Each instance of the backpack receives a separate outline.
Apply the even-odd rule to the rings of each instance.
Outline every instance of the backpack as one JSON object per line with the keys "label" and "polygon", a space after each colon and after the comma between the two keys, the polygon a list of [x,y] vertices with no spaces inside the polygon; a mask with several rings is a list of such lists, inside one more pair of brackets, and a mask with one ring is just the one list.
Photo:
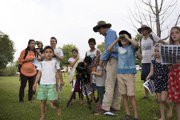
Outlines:
{"label": "backpack", "polygon": [[[26,49],[25,48],[25,53],[23,59],[25,59],[28,54],[28,50]],[[18,72],[20,72],[22,66],[23,65],[19,63],[18,66]]]}
{"label": "backpack", "polygon": [[[140,40],[140,45],[138,50],[137,51],[137,58],[141,60],[142,58],[142,52],[141,45],[142,37]],[[152,34],[150,34],[149,37],[153,42],[153,47],[155,45],[156,41],[154,39]]]}

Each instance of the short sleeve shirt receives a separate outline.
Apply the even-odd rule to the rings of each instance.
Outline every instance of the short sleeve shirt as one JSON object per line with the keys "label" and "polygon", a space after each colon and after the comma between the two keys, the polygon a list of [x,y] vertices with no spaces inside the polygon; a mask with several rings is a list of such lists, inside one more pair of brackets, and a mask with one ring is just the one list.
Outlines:
{"label": "short sleeve shirt", "polygon": [[41,61],[39,65],[37,66],[37,70],[41,71],[42,73],[40,81],[40,84],[56,84],[56,76],[55,78],[57,70],[61,69],[60,68],[60,67],[57,61],[56,60],[52,60],[50,61]]}
{"label": "short sleeve shirt", "polygon": [[[153,41],[149,36],[146,40],[143,38],[142,37],[141,43],[142,57],[143,57],[141,62],[144,63],[151,63],[152,58],[153,59],[152,55],[153,47]],[[158,36],[154,35],[151,36],[153,37],[155,42],[158,42],[160,39]]]}

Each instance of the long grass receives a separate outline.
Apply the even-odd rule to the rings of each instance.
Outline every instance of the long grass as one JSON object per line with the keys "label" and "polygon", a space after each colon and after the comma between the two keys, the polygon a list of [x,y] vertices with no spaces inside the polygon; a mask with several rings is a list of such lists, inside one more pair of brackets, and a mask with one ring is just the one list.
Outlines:
{"label": "long grass", "polygon": [[[36,99],[35,95],[32,102],[27,101],[28,83],[27,85],[24,98],[25,102],[22,104],[18,102],[18,95],[20,84],[19,78],[17,77],[0,77],[0,120],[37,120],[39,119],[40,111],[39,107],[40,103],[40,101]],[[118,115],[114,117],[111,117],[102,115],[96,116],[91,113],[93,112],[89,110],[87,104],[81,105],[79,103],[79,99],[76,100],[71,106],[67,108],[66,105],[71,93],[71,87],[68,80],[68,74],[64,74],[63,76],[66,84],[63,88],[63,92],[59,93],[60,98],[59,103],[62,109],[62,116],[57,118],[56,114],[55,109],[51,108],[51,107],[48,101],[47,104],[45,116],[45,120],[59,120],[57,119],[66,120],[118,120],[125,115],[124,109],[122,104],[121,110],[117,113]],[[144,94],[143,88],[142,86],[142,82],[140,79],[140,74],[139,71],[136,77],[136,97],[140,119],[141,120],[156,120],[160,117],[159,112],[159,108],[156,102],[155,101],[155,97],[153,96],[149,98],[151,99],[145,100],[141,99]],[[95,105],[93,103],[93,109]],[[175,116],[173,120],[176,120]],[[131,112],[132,110],[132,106],[131,108]],[[172,115],[174,116],[176,115],[174,114]]]}

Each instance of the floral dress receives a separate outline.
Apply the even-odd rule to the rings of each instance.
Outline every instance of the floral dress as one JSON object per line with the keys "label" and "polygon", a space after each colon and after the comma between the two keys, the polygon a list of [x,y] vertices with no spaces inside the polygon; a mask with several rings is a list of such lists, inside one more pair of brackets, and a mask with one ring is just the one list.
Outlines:
{"label": "floral dress", "polygon": [[173,66],[170,70],[169,77],[168,94],[169,101],[177,103],[178,102],[180,102],[180,64],[175,64],[177,65],[173,65]]}

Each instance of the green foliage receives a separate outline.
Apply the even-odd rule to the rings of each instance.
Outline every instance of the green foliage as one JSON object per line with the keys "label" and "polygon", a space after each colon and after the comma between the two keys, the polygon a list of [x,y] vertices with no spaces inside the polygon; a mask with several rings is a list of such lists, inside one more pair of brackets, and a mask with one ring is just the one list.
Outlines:
{"label": "green foliage", "polygon": [[77,48],[75,45],[71,44],[64,44],[62,48],[61,48],[64,54],[64,59],[61,63],[61,66],[67,65],[68,60],[71,56],[72,58],[72,51],[71,53],[72,49]]}
{"label": "green foliage", "polygon": [[97,45],[97,48],[102,52],[100,53],[104,53],[104,49],[105,43],[103,41],[102,43]]}
{"label": "green foliage", "polygon": [[138,33],[135,37],[135,39],[137,42],[142,39],[142,36],[139,34]]}
{"label": "green foliage", "polygon": [[9,66],[8,65],[5,69],[1,69],[0,72],[0,76],[15,76],[17,71],[17,66],[13,65]]}
{"label": "green foliage", "polygon": [[0,67],[1,69],[6,67],[6,66],[8,63],[13,61],[14,57],[13,56],[15,52],[14,45],[13,41],[9,39],[8,35],[4,35],[0,36],[0,47],[1,45],[0,50]]}

